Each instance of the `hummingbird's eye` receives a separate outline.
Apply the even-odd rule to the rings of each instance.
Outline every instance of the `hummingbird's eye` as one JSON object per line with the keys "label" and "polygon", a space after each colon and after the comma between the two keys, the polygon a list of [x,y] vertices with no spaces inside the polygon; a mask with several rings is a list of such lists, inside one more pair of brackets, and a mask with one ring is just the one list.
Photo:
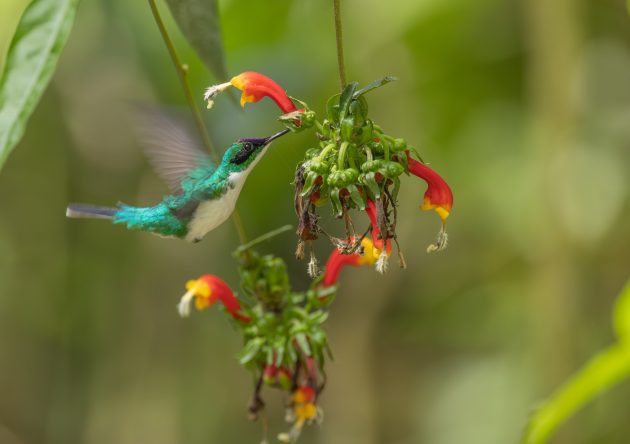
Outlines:
{"label": "hummingbird's eye", "polygon": [[251,142],[247,142],[243,144],[239,150],[234,156],[230,162],[236,165],[242,164],[251,156],[255,150],[254,151],[254,146]]}

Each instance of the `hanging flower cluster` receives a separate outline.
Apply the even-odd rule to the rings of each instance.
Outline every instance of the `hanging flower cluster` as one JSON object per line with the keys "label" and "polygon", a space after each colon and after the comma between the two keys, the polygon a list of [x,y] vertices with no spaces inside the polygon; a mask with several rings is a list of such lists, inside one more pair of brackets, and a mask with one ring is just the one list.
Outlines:
{"label": "hanging flower cluster", "polygon": [[[239,356],[240,364],[253,373],[256,382],[249,410],[251,418],[255,420],[265,405],[262,395],[263,387],[274,388],[286,393],[287,419],[293,424],[289,431],[278,436],[281,442],[295,442],[305,425],[321,421],[322,413],[317,401],[325,384],[324,364],[329,353],[328,339],[323,327],[338,289],[338,280],[343,267],[374,266],[381,274],[386,271],[393,244],[397,246],[401,267],[405,265],[396,234],[398,199],[402,175],[414,175],[427,183],[421,209],[437,211],[442,223],[436,242],[428,247],[429,252],[443,250],[447,243],[445,224],[453,206],[453,195],[447,183],[422,161],[416,150],[403,139],[390,136],[368,117],[368,105],[365,94],[394,80],[386,77],[361,88],[354,81],[328,100],[325,119],[321,122],[306,103],[289,97],[279,85],[269,78],[256,72],[243,72],[225,83],[209,87],[203,96],[211,108],[218,93],[233,87],[241,91],[240,105],[257,102],[266,97],[274,101],[282,111],[279,121],[293,132],[315,129],[316,147],[307,150],[304,160],[296,167],[294,205],[298,221],[298,259],[304,256],[305,245],[311,246],[308,270],[313,280],[307,291],[297,292],[292,290],[284,261],[279,257],[258,254],[249,245],[236,250],[243,298],[238,298],[224,281],[213,275],[204,275],[186,284],[186,291],[177,308],[181,316],[188,316],[192,305],[202,311],[219,302],[242,336],[244,344]],[[324,231],[319,222],[318,208],[330,203],[332,214],[346,223],[344,236],[334,236]],[[321,273],[311,243],[323,235],[333,243],[333,249]],[[365,214],[369,223],[365,231],[357,233],[350,213],[352,209]]]}
{"label": "hanging flower cluster", "polygon": [[[291,98],[270,78],[256,72],[245,72],[235,77],[229,82],[208,88],[204,97],[210,106],[217,93],[232,86],[242,91],[241,104],[258,101],[265,97],[271,98],[285,114],[278,119],[294,132],[315,127],[318,146],[307,150],[304,161],[298,165],[295,176],[295,208],[298,218],[298,258],[304,257],[304,242],[311,242],[324,233],[337,247],[344,242],[324,231],[318,223],[317,208],[330,201],[334,216],[346,222],[345,240],[357,238],[349,211],[353,209],[367,212],[370,219],[373,242],[386,243],[376,268],[381,272],[386,271],[391,239],[397,244],[396,234],[398,195],[401,186],[400,175],[411,174],[425,181],[428,186],[421,207],[424,211],[434,209],[443,222],[436,241],[427,248],[428,252],[440,251],[448,245],[445,224],[453,205],[452,190],[439,174],[422,162],[416,150],[403,139],[390,136],[368,117],[368,105],[365,94],[397,79],[388,76],[359,89],[356,81],[347,85],[340,94],[332,96],[327,102],[326,117],[321,123],[305,103]],[[317,273],[316,262],[312,254],[308,272],[313,278]],[[399,248],[400,265],[404,267],[405,263]],[[298,102],[301,108],[297,108],[293,102]]]}
{"label": "hanging flower cluster", "polygon": [[343,268],[347,266],[372,265],[376,262],[375,248],[370,240],[366,238],[356,253],[342,254],[337,248],[331,255],[326,265],[322,279],[315,280],[305,292],[294,292],[290,285],[285,263],[281,258],[269,255],[262,256],[250,248],[236,250],[235,255],[239,263],[240,282],[245,299],[240,299],[224,281],[214,275],[203,275],[186,283],[186,291],[177,307],[181,317],[189,316],[191,305],[201,312],[219,302],[242,336],[244,345],[239,357],[240,364],[253,373],[256,383],[249,409],[250,417],[255,420],[265,405],[262,395],[263,387],[277,388],[287,394],[287,419],[293,424],[290,431],[279,436],[282,442],[294,442],[298,437],[304,425],[319,421],[323,415],[316,401],[325,383],[323,370],[326,358],[329,354],[328,341],[323,325],[328,316],[328,310],[337,290],[338,279]]}

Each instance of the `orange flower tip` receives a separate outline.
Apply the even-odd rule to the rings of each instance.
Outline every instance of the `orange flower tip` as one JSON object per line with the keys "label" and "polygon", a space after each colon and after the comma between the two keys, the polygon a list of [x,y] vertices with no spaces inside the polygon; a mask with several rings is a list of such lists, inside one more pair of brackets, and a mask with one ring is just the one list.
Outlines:
{"label": "orange flower tip", "polygon": [[211,86],[207,88],[204,94],[204,99],[207,103],[207,109],[211,109],[214,104],[214,97],[224,91],[231,86],[232,86],[232,82],[228,82],[220,84]]}
{"label": "orange flower tip", "polygon": [[192,302],[194,301],[198,310],[205,308],[210,305],[209,299],[211,291],[210,286],[202,278],[195,280],[191,280],[186,283],[187,292],[181,297],[180,301],[177,305],[177,311],[181,317],[188,317],[190,314],[190,307]]}

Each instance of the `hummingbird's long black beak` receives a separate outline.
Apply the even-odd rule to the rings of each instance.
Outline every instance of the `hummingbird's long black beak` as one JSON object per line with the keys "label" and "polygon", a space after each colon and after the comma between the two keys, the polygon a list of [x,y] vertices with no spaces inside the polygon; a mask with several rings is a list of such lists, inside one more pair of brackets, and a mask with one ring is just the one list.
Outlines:
{"label": "hummingbird's long black beak", "polygon": [[266,144],[268,144],[282,136],[286,134],[291,131],[289,129],[285,129],[273,135],[268,137],[266,140]]}

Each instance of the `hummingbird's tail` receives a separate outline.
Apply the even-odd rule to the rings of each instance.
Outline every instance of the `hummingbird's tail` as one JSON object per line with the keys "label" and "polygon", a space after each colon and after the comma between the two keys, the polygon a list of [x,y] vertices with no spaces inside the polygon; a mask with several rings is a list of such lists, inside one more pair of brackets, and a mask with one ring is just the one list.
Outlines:
{"label": "hummingbird's tail", "polygon": [[108,207],[103,207],[85,204],[69,204],[66,210],[66,217],[71,218],[85,218],[108,219],[112,219],[113,217],[119,210],[118,208]]}

